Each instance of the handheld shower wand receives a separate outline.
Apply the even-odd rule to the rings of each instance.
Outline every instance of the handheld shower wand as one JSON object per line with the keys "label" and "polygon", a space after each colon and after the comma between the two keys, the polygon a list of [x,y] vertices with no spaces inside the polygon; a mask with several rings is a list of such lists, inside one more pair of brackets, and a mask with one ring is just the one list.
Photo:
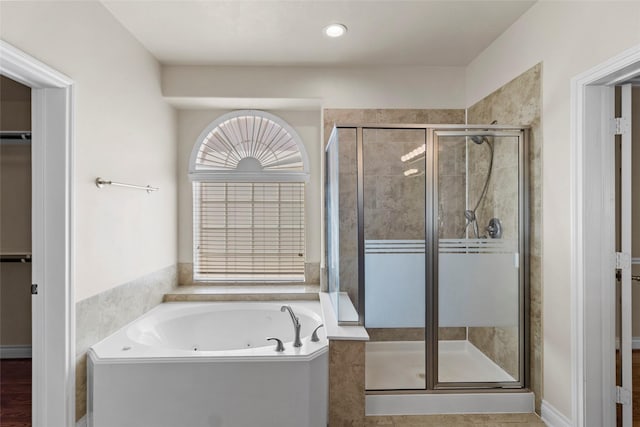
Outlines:
{"label": "handheld shower wand", "polygon": [[[477,210],[484,198],[486,194],[491,176],[493,167],[494,155],[494,151],[492,143],[488,140],[486,136],[474,135],[469,137],[471,141],[478,145],[486,144],[490,151],[489,165],[487,174],[483,188],[479,197],[473,209],[471,210],[465,210],[464,215],[467,221],[465,229],[465,233],[470,225],[473,224],[474,235],[476,239],[480,238],[479,230],[476,213]],[[494,120],[491,124],[495,124],[498,122]]]}
{"label": "handheld shower wand", "polygon": [[476,215],[474,210],[465,210],[464,214],[466,219],[467,219],[467,229],[472,223],[474,227],[474,234],[477,239],[479,235],[479,228],[477,222]]}

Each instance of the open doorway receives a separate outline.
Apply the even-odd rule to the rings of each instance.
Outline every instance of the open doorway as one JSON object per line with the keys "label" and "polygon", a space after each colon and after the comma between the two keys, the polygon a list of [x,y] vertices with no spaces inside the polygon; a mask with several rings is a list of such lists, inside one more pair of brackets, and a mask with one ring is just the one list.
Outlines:
{"label": "open doorway", "polygon": [[73,230],[72,226],[73,200],[73,143],[73,80],[0,39],[0,74],[29,88],[31,92],[31,281],[38,287],[31,295],[31,346],[32,350],[31,403],[31,426],[53,426],[70,427],[75,425],[75,406],[74,391],[75,320],[73,286]]}
{"label": "open doorway", "polygon": [[[572,229],[571,256],[572,330],[572,366],[573,423],[577,426],[615,426],[617,417],[617,405],[621,405],[622,427],[633,426],[632,347],[632,325],[631,172],[632,168],[631,139],[631,94],[629,90],[622,90],[622,117],[627,104],[628,108],[626,118],[617,120],[615,113],[615,87],[637,83],[640,72],[640,44],[573,78],[571,84],[571,177],[571,207]],[[616,136],[622,134],[620,161],[620,204],[616,210]],[[616,211],[620,213],[619,246],[616,246]],[[616,375],[617,355],[620,359],[620,377]],[[617,286],[616,272],[621,275],[621,285]],[[617,306],[621,311],[617,317]],[[629,102],[624,104],[625,95]]]}
{"label": "open doorway", "polygon": [[633,166],[631,171],[632,179],[632,202],[632,266],[633,324],[632,328],[633,340],[633,416],[634,426],[640,426],[640,79],[632,90],[632,121],[631,126],[633,139],[632,146],[632,162]]}
{"label": "open doorway", "polygon": [[0,411],[3,423],[10,425],[31,426],[32,363],[31,276],[31,88],[0,75],[0,164],[0,395]]}
{"label": "open doorway", "polygon": [[[630,289],[626,291],[623,284],[622,269],[616,271],[616,386],[624,388],[624,371],[622,338],[624,329],[625,296],[631,293],[630,312],[631,325],[625,325],[631,329],[631,359],[630,368],[632,400],[630,410],[624,413],[625,404],[619,401],[616,405],[616,426],[623,427],[631,423],[636,427],[640,427],[640,224],[640,144],[640,85],[634,85],[632,80],[628,85],[615,87],[615,117],[631,122],[624,125],[619,134],[615,135],[615,170],[616,238],[615,249],[619,254],[631,249],[631,279],[628,285]],[[624,159],[624,137],[629,138],[630,142],[631,159]],[[630,192],[630,200],[623,200],[625,196],[624,191]],[[625,417],[631,418],[625,424]],[[630,166],[630,170],[624,170]]]}

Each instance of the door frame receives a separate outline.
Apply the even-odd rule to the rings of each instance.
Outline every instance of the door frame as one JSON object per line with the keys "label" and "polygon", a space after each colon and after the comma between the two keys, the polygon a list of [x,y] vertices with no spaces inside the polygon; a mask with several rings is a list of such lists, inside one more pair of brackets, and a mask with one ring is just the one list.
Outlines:
{"label": "door frame", "polygon": [[571,210],[571,267],[572,405],[572,417],[574,426],[604,425],[615,415],[615,387],[609,386],[615,383],[615,300],[606,284],[613,283],[615,270],[614,243],[614,207],[615,193],[612,119],[614,115],[614,85],[621,83],[640,72],[640,44],[572,78],[570,104],[571,109],[570,142]]}
{"label": "door frame", "polygon": [[73,81],[68,77],[0,39],[0,74],[32,88],[32,283],[38,284],[38,293],[32,297],[32,423],[34,427],[75,425],[75,312],[73,246]]}

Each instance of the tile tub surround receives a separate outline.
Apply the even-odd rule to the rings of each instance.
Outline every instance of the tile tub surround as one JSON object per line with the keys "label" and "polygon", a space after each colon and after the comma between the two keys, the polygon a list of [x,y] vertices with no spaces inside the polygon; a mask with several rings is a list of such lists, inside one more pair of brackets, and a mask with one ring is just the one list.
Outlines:
{"label": "tile tub surround", "polygon": [[318,294],[320,289],[319,285],[282,285],[278,284],[268,285],[248,285],[239,284],[235,285],[203,285],[179,286],[164,295],[164,302],[205,301],[262,301],[285,300],[319,300]]}
{"label": "tile tub surround", "polygon": [[177,266],[173,265],[80,301],[76,303],[76,421],[86,414],[86,352],[90,346],[98,342],[162,302],[164,295],[177,287]]}
{"label": "tile tub surround", "polygon": [[[530,240],[529,244],[530,256],[529,286],[530,290],[530,388],[534,393],[536,401],[536,412],[540,412],[542,384],[542,371],[541,302],[542,292],[541,261],[541,156],[542,144],[541,121],[541,74],[542,64],[538,64],[472,106],[467,111],[467,120],[469,124],[489,123],[494,120],[501,124],[527,125],[531,127],[529,137],[529,170]],[[518,335],[493,328],[472,328],[476,331],[470,331],[470,340],[501,365],[499,359],[510,358],[506,353],[503,357],[498,355],[500,347],[509,354],[512,350]],[[502,344],[497,343],[492,337],[502,340]]]}

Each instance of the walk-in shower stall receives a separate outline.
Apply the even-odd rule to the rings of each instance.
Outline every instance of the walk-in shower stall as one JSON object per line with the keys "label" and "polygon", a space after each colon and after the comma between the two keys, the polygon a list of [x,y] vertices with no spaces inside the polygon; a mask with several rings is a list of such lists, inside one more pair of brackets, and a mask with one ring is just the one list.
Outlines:
{"label": "walk-in shower stall", "polygon": [[387,390],[517,389],[527,386],[528,279],[527,128],[496,125],[335,125],[326,149],[326,188],[328,289],[340,324],[364,324],[370,336],[366,349],[366,387],[368,391]]}

